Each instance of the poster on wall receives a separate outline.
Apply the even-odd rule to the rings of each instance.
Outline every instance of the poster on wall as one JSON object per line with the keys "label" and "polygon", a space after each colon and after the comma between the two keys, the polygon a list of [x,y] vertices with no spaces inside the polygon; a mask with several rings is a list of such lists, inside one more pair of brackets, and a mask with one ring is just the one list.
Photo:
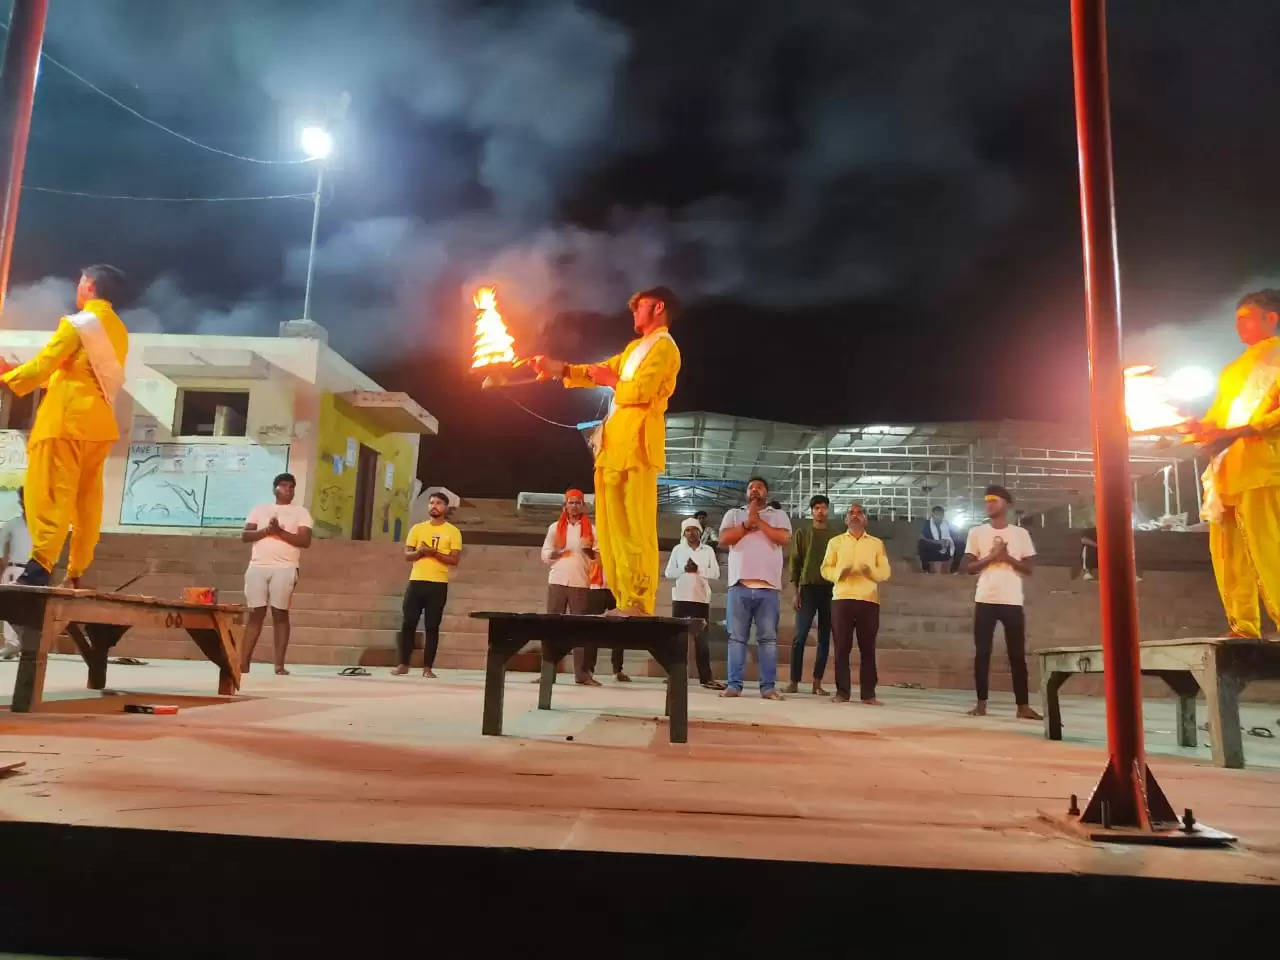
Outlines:
{"label": "poster on wall", "polygon": [[271,482],[276,475],[287,470],[289,449],[287,445],[230,444],[226,445],[166,443],[158,444],[134,443],[130,446],[120,513],[120,525],[231,528],[241,527],[252,506],[271,500]]}
{"label": "poster on wall", "polygon": [[24,432],[15,430],[0,430],[0,520],[5,520],[19,513],[17,491],[24,481],[27,467],[27,437]]}

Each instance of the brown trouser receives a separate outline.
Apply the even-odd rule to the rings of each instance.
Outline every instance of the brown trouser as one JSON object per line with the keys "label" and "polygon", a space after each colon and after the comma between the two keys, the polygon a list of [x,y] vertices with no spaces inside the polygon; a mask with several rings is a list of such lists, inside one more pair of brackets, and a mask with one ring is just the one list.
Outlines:
{"label": "brown trouser", "polygon": [[832,640],[835,650],[835,671],[837,691],[848,698],[851,694],[851,654],[855,637],[859,649],[860,671],[860,699],[865,700],[874,699],[878,677],[876,667],[876,640],[878,631],[880,608],[878,603],[853,599],[834,599],[832,605]]}
{"label": "brown trouser", "polygon": [[[591,613],[591,592],[589,588],[567,586],[556,584],[548,584],[546,612],[550,614],[565,614],[586,615]],[[577,647],[572,652],[575,680],[580,682],[591,678],[595,665],[595,650]]]}

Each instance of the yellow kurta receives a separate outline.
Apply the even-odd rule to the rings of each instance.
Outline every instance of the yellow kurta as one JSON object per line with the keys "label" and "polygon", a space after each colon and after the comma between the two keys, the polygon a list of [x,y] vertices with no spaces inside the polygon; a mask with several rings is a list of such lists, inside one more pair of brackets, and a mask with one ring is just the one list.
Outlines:
{"label": "yellow kurta", "polygon": [[[603,426],[601,445],[596,458],[594,481],[597,537],[605,579],[615,593],[619,609],[638,608],[650,614],[654,613],[659,575],[657,527],[657,476],[665,468],[665,411],[675,386],[680,365],[680,352],[671,338],[663,336],[654,343],[630,379],[616,384],[613,407]],[[597,386],[588,375],[589,364],[569,364],[564,375],[565,387],[586,388]],[[632,352],[644,341],[636,339],[619,354],[602,362],[621,377]]]}
{"label": "yellow kurta", "polygon": [[[878,603],[878,585],[889,580],[891,576],[891,568],[881,540],[865,532],[858,539],[848,532],[835,536],[828,544],[820,569],[823,578],[833,583],[833,600],[854,599]],[[861,572],[863,565],[871,569],[870,578]],[[853,571],[839,576],[846,568]]]}
{"label": "yellow kurta", "polygon": [[[28,467],[23,498],[33,545],[33,556],[46,570],[52,570],[62,550],[69,526],[73,527],[68,563],[68,577],[80,577],[91,562],[100,531],[102,506],[102,474],[108,454],[119,434],[114,411],[98,382],[76,326],[65,316],[50,340],[35,358],[10,370],[0,378],[19,397],[40,387],[45,389],[28,442]],[[106,300],[90,300],[84,308],[98,319],[122,368],[127,355],[128,332]]]}
{"label": "yellow kurta", "polygon": [[1217,394],[1204,423],[1226,429],[1251,424],[1259,433],[1235,441],[1209,469],[1214,490],[1223,507],[1221,519],[1210,521],[1210,547],[1217,584],[1231,631],[1244,636],[1261,636],[1259,592],[1273,621],[1280,625],[1280,375],[1280,338],[1270,338],[1252,346],[1221,372]]}

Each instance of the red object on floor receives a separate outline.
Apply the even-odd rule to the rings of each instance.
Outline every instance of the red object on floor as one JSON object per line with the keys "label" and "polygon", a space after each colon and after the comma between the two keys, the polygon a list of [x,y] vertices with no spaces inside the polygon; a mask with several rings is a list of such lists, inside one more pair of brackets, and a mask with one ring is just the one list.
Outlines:
{"label": "red object on floor", "polygon": [[127,704],[124,708],[125,712],[133,713],[156,714],[162,714],[169,715],[179,713],[179,707],[175,705]]}

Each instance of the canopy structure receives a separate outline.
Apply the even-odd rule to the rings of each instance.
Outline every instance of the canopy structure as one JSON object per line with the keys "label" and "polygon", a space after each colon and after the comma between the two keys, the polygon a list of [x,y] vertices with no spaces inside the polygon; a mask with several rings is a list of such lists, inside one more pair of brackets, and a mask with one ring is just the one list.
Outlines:
{"label": "canopy structure", "polygon": [[[824,492],[839,508],[857,499],[874,515],[896,518],[921,517],[932,505],[943,505],[952,517],[968,519],[979,515],[984,487],[999,482],[1014,494],[1019,510],[1030,515],[1092,499],[1095,465],[1087,429],[1054,423],[1010,420],[903,424],[861,424],[813,426],[753,419],[707,412],[691,412],[667,416],[666,472],[659,480],[660,509],[684,513],[739,505],[746,480],[756,474],[767,480],[772,494],[794,512],[803,509],[812,495]],[[1177,464],[1191,458],[1192,449],[1135,437],[1129,454],[1134,482],[1163,473],[1167,484],[1178,477]],[[1181,488],[1168,491],[1166,512],[1183,509]],[[1198,491],[1187,490],[1186,510],[1198,505]]]}

